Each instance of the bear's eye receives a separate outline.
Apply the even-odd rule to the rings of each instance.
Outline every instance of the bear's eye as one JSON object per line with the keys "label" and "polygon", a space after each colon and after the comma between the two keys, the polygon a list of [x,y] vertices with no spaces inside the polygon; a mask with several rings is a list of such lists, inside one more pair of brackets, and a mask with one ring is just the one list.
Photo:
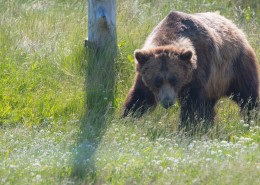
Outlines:
{"label": "bear's eye", "polygon": [[173,86],[175,86],[177,83],[177,78],[175,76],[171,76],[168,80],[169,80],[169,83]]}
{"label": "bear's eye", "polygon": [[163,82],[163,78],[161,76],[157,76],[154,81],[155,86],[158,88],[160,88],[162,86]]}

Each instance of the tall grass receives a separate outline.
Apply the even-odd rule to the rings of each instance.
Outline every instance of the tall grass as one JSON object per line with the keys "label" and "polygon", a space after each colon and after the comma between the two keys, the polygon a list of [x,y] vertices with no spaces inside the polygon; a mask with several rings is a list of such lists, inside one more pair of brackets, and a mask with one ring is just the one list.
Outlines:
{"label": "tall grass", "polygon": [[[215,126],[206,134],[199,133],[193,138],[185,137],[177,132],[178,118],[180,109],[177,103],[171,110],[165,110],[159,106],[152,112],[139,119],[132,118],[120,119],[120,109],[127,93],[133,82],[135,73],[134,68],[133,53],[135,49],[141,48],[145,39],[155,25],[172,10],[184,11],[190,13],[209,11],[216,11],[234,21],[239,27],[245,31],[252,46],[260,60],[260,19],[259,4],[257,0],[239,1],[232,0],[228,1],[202,0],[181,1],[137,0],[133,1],[119,0],[117,4],[117,27],[119,52],[115,65],[116,72],[114,114],[108,113],[101,115],[97,112],[89,116],[86,112],[86,76],[87,62],[84,49],[84,38],[87,34],[87,2],[73,0],[69,1],[55,0],[12,0],[6,1],[0,0],[0,146],[0,184],[260,184],[260,152],[259,148],[260,138],[260,130],[259,123],[252,121],[250,129],[239,113],[238,106],[227,98],[217,102],[217,114]],[[96,123],[105,124],[98,128]]]}
{"label": "tall grass", "polygon": [[49,2],[41,1],[2,1],[1,20],[1,68],[1,74],[0,95],[1,99],[0,112],[2,124],[26,124],[33,125],[41,123],[44,118],[52,117],[60,119],[64,117],[60,115],[80,113],[83,105],[83,101],[82,97],[83,91],[82,85],[85,65],[82,61],[82,54],[83,50],[82,45],[82,39],[86,31],[82,29],[86,24],[84,1],[78,3],[72,7],[65,3],[54,1]]}

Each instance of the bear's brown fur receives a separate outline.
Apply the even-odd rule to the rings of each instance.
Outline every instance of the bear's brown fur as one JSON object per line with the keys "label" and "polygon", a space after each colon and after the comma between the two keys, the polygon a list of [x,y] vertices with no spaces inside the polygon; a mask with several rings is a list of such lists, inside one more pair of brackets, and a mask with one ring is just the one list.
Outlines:
{"label": "bear's brown fur", "polygon": [[239,29],[230,21],[216,13],[206,13],[188,14],[180,12],[172,12],[161,21],[148,37],[142,49],[135,51],[136,71],[136,77],[135,82],[128,95],[124,105],[123,116],[131,115],[140,116],[149,109],[155,107],[158,101],[166,108],[174,104],[178,98],[181,108],[181,126],[186,127],[188,123],[194,123],[197,118],[212,122],[214,118],[214,107],[217,101],[224,96],[230,96],[234,101],[238,103],[243,111],[246,107],[249,112],[254,108],[258,109],[259,105],[259,71],[255,53],[249,44],[243,32]]}

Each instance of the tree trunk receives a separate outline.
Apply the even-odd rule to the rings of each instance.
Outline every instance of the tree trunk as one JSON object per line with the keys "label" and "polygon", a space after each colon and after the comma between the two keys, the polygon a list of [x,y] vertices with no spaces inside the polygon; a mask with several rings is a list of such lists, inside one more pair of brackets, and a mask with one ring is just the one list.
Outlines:
{"label": "tree trunk", "polygon": [[88,0],[88,39],[86,43],[86,47],[88,52],[87,82],[87,110],[94,110],[105,111],[109,105],[113,105],[114,99],[114,87],[115,81],[114,62],[116,57],[117,51],[116,23],[116,0]]}

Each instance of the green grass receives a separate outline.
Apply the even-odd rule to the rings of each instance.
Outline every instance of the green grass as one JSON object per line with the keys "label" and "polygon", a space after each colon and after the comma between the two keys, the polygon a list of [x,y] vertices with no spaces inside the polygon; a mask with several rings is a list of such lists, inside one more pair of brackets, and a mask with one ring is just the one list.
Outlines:
{"label": "green grass", "polygon": [[150,113],[139,119],[130,118],[126,119],[120,119],[120,109],[127,93],[133,82],[134,76],[134,69],[133,54],[134,50],[141,47],[146,37],[157,23],[172,10],[184,11],[190,13],[208,11],[218,11],[223,15],[232,20],[245,31],[252,46],[260,60],[260,7],[258,0],[240,1],[210,0],[170,1],[147,0],[131,1],[121,0],[117,1],[117,26],[119,53],[115,64],[116,76],[114,111],[108,111],[104,116],[102,112],[90,112],[86,114],[86,96],[87,90],[85,86],[87,62],[84,49],[84,39],[87,34],[87,1],[37,0],[12,0],[6,1],[0,0],[0,161],[0,184],[235,184],[260,184],[260,125],[254,120],[250,129],[239,113],[238,106],[228,99],[222,99],[217,106],[217,114],[215,126],[207,134],[197,133],[193,138],[185,137],[177,132],[178,117],[180,109],[178,105],[169,110],[165,110],[159,106],[154,112]]}

